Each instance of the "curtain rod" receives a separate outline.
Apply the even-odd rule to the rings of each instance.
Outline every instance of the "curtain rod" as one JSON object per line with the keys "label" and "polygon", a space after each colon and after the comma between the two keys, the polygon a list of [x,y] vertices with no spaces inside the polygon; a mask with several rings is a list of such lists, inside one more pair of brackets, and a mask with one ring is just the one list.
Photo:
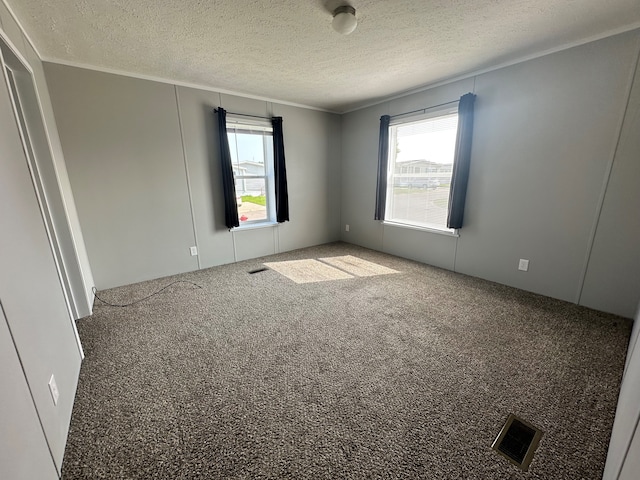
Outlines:
{"label": "curtain rod", "polygon": [[[231,112],[227,111],[227,114],[238,116],[240,116],[256,118],[271,120],[272,120],[272,117],[260,116],[256,115],[246,114]],[[218,108],[214,108],[214,112],[218,112]]]}
{"label": "curtain rod", "polygon": [[432,109],[448,105],[450,104],[459,103],[459,100],[453,100],[455,101],[451,101],[432,106],[407,112],[402,113],[394,115],[391,115],[390,118],[394,118],[419,112],[425,112]]}

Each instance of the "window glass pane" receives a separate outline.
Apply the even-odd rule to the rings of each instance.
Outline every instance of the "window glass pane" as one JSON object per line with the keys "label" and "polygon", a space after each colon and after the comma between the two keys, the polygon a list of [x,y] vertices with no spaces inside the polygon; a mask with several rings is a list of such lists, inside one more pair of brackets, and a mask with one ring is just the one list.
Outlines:
{"label": "window glass pane", "polygon": [[244,223],[258,221],[264,221],[268,220],[267,207],[267,194],[265,178],[258,179],[252,178],[244,178],[240,177],[236,179],[236,186],[238,209],[238,213],[241,225]]}
{"label": "window glass pane", "polygon": [[410,122],[390,127],[390,177],[388,196],[387,219],[399,222],[445,229],[448,210],[448,203],[457,128],[457,114],[453,113],[419,121]]}
{"label": "window glass pane", "polygon": [[228,134],[233,167],[234,175],[254,175],[263,176],[266,174],[265,165],[265,138],[271,139],[271,135],[259,130],[252,130],[242,127],[234,127],[228,129]]}
{"label": "window glass pane", "polygon": [[244,119],[240,120],[232,119],[227,122],[227,131],[234,175],[240,225],[272,221],[275,214],[273,179],[273,137],[271,124],[265,122],[250,120],[246,124]]}

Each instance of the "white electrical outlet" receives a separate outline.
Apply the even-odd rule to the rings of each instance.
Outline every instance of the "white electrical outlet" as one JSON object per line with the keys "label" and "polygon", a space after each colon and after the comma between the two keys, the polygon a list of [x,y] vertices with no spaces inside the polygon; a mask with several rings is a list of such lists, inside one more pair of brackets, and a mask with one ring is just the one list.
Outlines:
{"label": "white electrical outlet", "polygon": [[54,405],[57,405],[59,397],[59,392],[55,379],[54,375],[52,374],[48,383],[49,388],[52,398]]}
{"label": "white electrical outlet", "polygon": [[348,232],[350,231],[350,227],[349,224],[346,224],[345,227],[345,231]]}
{"label": "white electrical outlet", "polygon": [[196,256],[198,255],[197,248],[196,246],[192,246],[191,248],[190,246],[190,252],[191,256]]}
{"label": "white electrical outlet", "polygon": [[519,262],[518,269],[521,271],[528,271],[529,265],[529,260],[527,259],[520,259]]}

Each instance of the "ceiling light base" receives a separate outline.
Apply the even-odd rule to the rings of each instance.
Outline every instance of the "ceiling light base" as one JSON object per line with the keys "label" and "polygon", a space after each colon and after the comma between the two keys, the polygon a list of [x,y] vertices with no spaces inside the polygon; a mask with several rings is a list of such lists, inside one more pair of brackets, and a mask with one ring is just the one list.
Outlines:
{"label": "ceiling light base", "polygon": [[344,5],[334,9],[333,16],[332,26],[335,31],[343,35],[347,35],[353,32],[357,26],[357,20],[355,15],[356,11],[355,8],[349,5]]}

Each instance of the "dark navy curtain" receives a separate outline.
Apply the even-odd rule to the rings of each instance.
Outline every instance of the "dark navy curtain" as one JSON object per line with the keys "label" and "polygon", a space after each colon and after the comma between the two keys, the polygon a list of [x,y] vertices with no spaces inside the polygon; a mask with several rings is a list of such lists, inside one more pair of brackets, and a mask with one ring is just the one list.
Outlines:
{"label": "dark navy curtain", "polygon": [[376,202],[374,220],[384,220],[386,203],[387,183],[389,144],[389,133],[390,115],[385,115],[380,118],[379,146],[378,155],[378,168],[377,175]]}
{"label": "dark navy curtain", "polygon": [[289,220],[289,212],[288,193],[283,134],[282,117],[272,117],[273,137],[274,163],[275,188],[276,210],[276,219],[279,224]]}
{"label": "dark navy curtain", "polygon": [[464,94],[460,99],[458,109],[458,124],[449,201],[447,228],[458,229],[462,227],[469,173],[473,130],[474,104],[476,97],[473,93]]}
{"label": "dark navy curtain", "polygon": [[219,139],[224,201],[225,213],[225,225],[230,229],[239,226],[239,222],[235,186],[232,163],[227,132],[226,119],[226,110],[222,108],[217,109]]}

